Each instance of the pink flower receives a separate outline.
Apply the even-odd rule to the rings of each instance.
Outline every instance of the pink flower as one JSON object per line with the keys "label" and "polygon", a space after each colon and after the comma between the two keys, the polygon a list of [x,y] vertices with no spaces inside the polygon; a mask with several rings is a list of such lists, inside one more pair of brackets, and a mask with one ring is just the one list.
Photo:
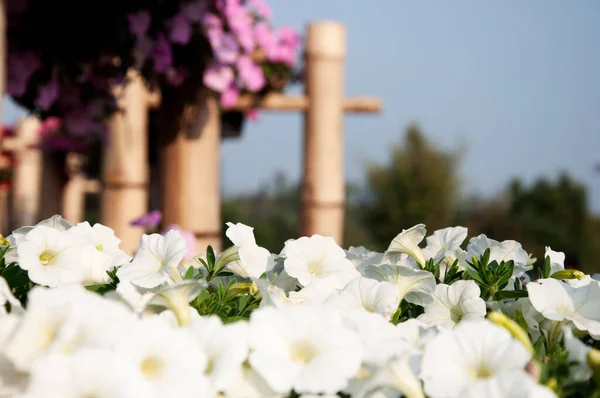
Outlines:
{"label": "pink flower", "polygon": [[215,56],[218,62],[225,63],[232,63],[236,61],[238,55],[239,49],[237,42],[233,36],[229,33],[224,33],[220,38],[219,42],[216,48],[213,47],[215,52]]}
{"label": "pink flower", "polygon": [[271,19],[272,14],[271,10],[267,3],[263,0],[249,0],[249,2],[253,7],[257,13],[258,15],[267,20]]}
{"label": "pink flower", "polygon": [[262,22],[254,26],[254,36],[257,43],[264,51],[268,58],[271,59],[270,54],[274,54],[276,50],[278,45],[278,41],[276,36],[273,30],[266,24],[266,23]]}
{"label": "pink flower", "polygon": [[187,17],[189,21],[194,22],[200,22],[207,8],[208,4],[206,0],[195,0],[197,1],[185,3],[182,8],[182,13]]}
{"label": "pink flower", "polygon": [[216,15],[212,13],[207,13],[203,15],[202,19],[202,23],[207,30],[210,29],[217,29],[222,30],[223,25],[221,19]]}
{"label": "pink flower", "polygon": [[39,131],[39,135],[42,137],[47,136],[53,133],[59,128],[60,128],[62,124],[62,120],[56,117],[49,117],[44,120],[41,123]]}
{"label": "pink flower", "polygon": [[188,44],[191,37],[191,28],[190,21],[184,15],[180,13],[173,17],[170,22],[171,24],[170,34],[169,39],[174,43],[184,45]]}
{"label": "pink flower", "polygon": [[195,251],[196,241],[195,237],[193,233],[182,229],[175,225],[169,225],[162,234],[166,235],[167,232],[171,230],[175,230],[179,231],[181,235],[184,239],[186,244],[187,250],[186,255],[185,253],[184,259],[191,259],[195,257]]}
{"label": "pink flower", "polygon": [[232,83],[226,90],[222,92],[220,100],[222,107],[227,109],[232,107],[237,103],[239,96],[239,92],[238,88],[234,85]]}
{"label": "pink flower", "polygon": [[215,91],[219,92],[223,92],[229,86],[233,83],[234,79],[234,75],[233,71],[230,66],[219,64],[215,64],[206,69],[203,76],[203,82],[205,86]]}
{"label": "pink flower", "polygon": [[25,52],[23,53],[9,53],[7,63],[7,75],[6,90],[9,95],[18,96],[22,96],[26,91],[28,81],[35,71],[41,68],[42,64],[37,55],[31,52]]}
{"label": "pink flower", "polygon": [[251,52],[255,46],[253,31],[253,22],[250,15],[246,9],[237,4],[235,5],[228,6],[225,11],[225,15],[229,26],[236,36],[242,48],[247,52]]}
{"label": "pink flower", "polygon": [[147,33],[151,23],[151,14],[146,10],[142,10],[136,13],[128,15],[129,30],[131,34],[138,37],[143,36]]}
{"label": "pink flower", "polygon": [[243,56],[238,59],[237,65],[239,74],[242,81],[245,87],[249,90],[254,92],[258,91],[264,87],[266,83],[264,75],[262,68],[253,61],[247,56]]}
{"label": "pink flower", "polygon": [[152,55],[154,63],[154,69],[159,73],[165,72],[172,64],[173,61],[172,56],[171,46],[163,34],[159,35],[152,52]]}
{"label": "pink flower", "polygon": [[35,102],[37,106],[45,110],[46,110],[55,102],[58,97],[59,93],[59,86],[58,82],[54,79],[53,79],[47,83],[39,88],[38,95]]}
{"label": "pink flower", "polygon": [[254,122],[255,122],[259,120],[259,113],[257,109],[254,108],[247,110],[245,114],[246,118]]}

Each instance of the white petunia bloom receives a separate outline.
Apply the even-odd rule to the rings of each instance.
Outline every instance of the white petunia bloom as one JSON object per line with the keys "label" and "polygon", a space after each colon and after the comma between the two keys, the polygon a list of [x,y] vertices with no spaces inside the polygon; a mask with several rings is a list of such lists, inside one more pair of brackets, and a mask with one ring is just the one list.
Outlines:
{"label": "white petunia bloom", "polygon": [[178,283],[161,287],[157,289],[147,303],[148,306],[155,306],[168,309],[173,312],[180,326],[184,326],[190,323],[190,308],[189,303],[197,297],[206,286],[206,283],[201,281],[191,281],[189,280]]}
{"label": "white petunia bloom", "polygon": [[93,247],[98,251],[110,257],[112,266],[118,266],[129,262],[132,258],[119,248],[121,241],[115,235],[113,230],[106,226],[97,223],[92,226],[87,222],[83,222],[69,229],[69,233],[73,234],[83,240],[87,244]]}
{"label": "white petunia bloom", "polygon": [[248,355],[248,349],[247,336],[248,326],[246,322],[240,322],[224,325],[218,316],[198,317],[190,324],[189,329],[192,335],[206,354],[208,363],[205,373],[209,380],[212,394],[225,391],[242,376],[242,366]]}
{"label": "white petunia bloom", "polygon": [[531,376],[522,370],[514,370],[500,373],[498,376],[476,382],[461,393],[461,397],[472,398],[480,398],[484,397],[489,398],[553,398],[558,396],[553,391],[546,387],[535,382]]}
{"label": "white petunia bloom", "polygon": [[128,305],[134,313],[140,314],[145,310],[149,302],[155,294],[153,292],[148,290],[139,288],[130,282],[125,280],[120,280],[115,292],[108,292],[105,296],[122,302]]}
{"label": "white petunia bloom", "polygon": [[194,339],[189,330],[185,329],[174,329],[167,323],[159,317],[143,318],[133,327],[117,342],[116,349],[131,361],[138,375],[142,377],[149,385],[153,397],[190,397],[206,396],[209,388],[207,379],[203,376],[207,363],[207,359],[205,354]]}
{"label": "white petunia bloom", "polygon": [[576,287],[552,278],[538,280],[527,285],[527,288],[532,305],[546,318],[555,321],[571,321],[578,329],[589,332],[594,338],[600,338],[600,282],[593,280],[588,284]]}
{"label": "white petunia bloom", "polygon": [[333,238],[314,235],[311,237],[304,237],[294,240],[293,239],[286,241],[285,246],[281,254],[285,256],[284,265],[286,271],[291,276],[297,279],[302,286],[307,286],[316,281],[326,279],[331,289],[341,289],[351,280],[359,275],[354,266],[346,257],[344,250],[338,246]]}
{"label": "white petunia bloom", "polygon": [[157,234],[147,235],[143,235],[141,239],[141,244],[134,257],[133,261],[120,267],[117,273],[118,279],[129,281],[138,287],[147,288],[153,288],[170,281],[178,282],[181,278],[177,271],[177,267],[184,257],[187,251],[187,248],[185,240],[178,231],[173,229],[164,236]]}
{"label": "white petunia bloom", "polygon": [[322,307],[304,306],[294,306],[277,309],[272,307],[261,308],[253,312],[250,319],[249,343],[251,350],[249,361],[254,370],[261,375],[273,390],[280,393],[288,393],[292,388],[299,393],[335,393],[344,388],[360,368],[362,352],[362,346],[356,333],[344,325],[335,312]]}
{"label": "white petunia bloom", "polygon": [[347,250],[345,250],[347,258],[352,262],[357,270],[362,273],[361,270],[369,266],[377,265],[383,263],[384,256],[383,253],[374,252],[369,250],[362,246],[356,247],[351,247]]}
{"label": "white petunia bloom", "polygon": [[489,238],[482,234],[476,237],[471,238],[467,247],[466,261],[471,261],[473,256],[480,258],[485,253],[486,249],[490,249],[490,254],[489,261],[497,261],[498,264],[504,261],[512,260],[514,263],[513,277],[520,277],[527,271],[532,269],[530,262],[529,256],[526,251],[522,248],[521,244],[513,240],[507,240],[500,242]]}
{"label": "white petunia bloom", "polygon": [[332,289],[330,282],[326,279],[322,279],[315,281],[308,286],[304,287],[298,291],[291,291],[287,294],[289,295],[288,304],[298,304],[303,303],[316,305],[325,303],[330,297],[335,296],[339,293],[341,289]]}
{"label": "white petunia bloom", "polygon": [[386,281],[391,283],[398,287],[400,294],[400,301],[404,299],[408,302],[419,305],[424,306],[432,302],[436,286],[435,278],[431,272],[400,265],[384,264],[380,265],[367,267],[363,272],[364,276],[380,281]]}
{"label": "white petunia bloom", "polygon": [[228,398],[283,398],[284,394],[275,392],[259,374],[246,363],[242,367],[242,371],[240,377],[228,386],[224,396]]}
{"label": "white petunia bloom", "polygon": [[[565,260],[565,254],[562,252],[553,251],[548,245],[545,249],[545,257],[550,257],[550,264],[551,268],[549,277],[557,272],[565,270],[564,264]],[[589,275],[584,275],[580,272],[578,278],[564,280],[568,284],[576,287],[588,284],[588,283],[594,279]]]}
{"label": "white petunia bloom", "polygon": [[515,311],[519,311],[527,323],[528,331],[532,341],[535,342],[540,338],[542,333],[547,334],[551,326],[551,321],[547,319],[533,307],[529,298],[520,298],[513,301],[501,302],[499,306],[502,312],[514,319],[515,317]]}
{"label": "white petunia bloom", "polygon": [[570,377],[573,381],[578,382],[589,380],[592,376],[592,370],[589,365],[587,356],[591,348],[585,344],[574,335],[570,327],[563,327],[563,331],[564,347],[568,354],[568,360],[575,365],[571,368]]}
{"label": "white petunia bloom", "polygon": [[348,285],[337,294],[333,294],[327,299],[325,303],[343,312],[360,311],[364,311],[379,314],[389,320],[396,311],[400,303],[400,293],[398,287],[388,282],[380,282],[373,279],[358,277],[348,283]]}
{"label": "white petunia bloom", "polygon": [[480,320],[484,318],[486,314],[486,306],[484,300],[480,298],[480,288],[473,280],[464,281],[460,280],[450,285],[440,284],[436,286],[433,302],[425,307],[425,312],[416,318],[426,323],[438,325],[445,328],[451,329],[455,327],[459,322],[469,320]]}
{"label": "white petunia bloom", "polygon": [[61,231],[45,226],[37,226],[27,233],[24,239],[17,248],[19,266],[28,272],[30,280],[41,285],[53,287],[66,284],[82,282],[84,269],[81,265],[82,254],[80,241],[67,231]]}
{"label": "white petunia bloom", "polygon": [[440,327],[434,324],[428,324],[414,318],[405,321],[396,325],[399,335],[410,343],[415,347],[421,350],[442,330]]}
{"label": "white petunia bloom", "polygon": [[426,234],[426,229],[424,224],[418,224],[407,230],[404,230],[393,239],[388,248],[385,255],[389,258],[407,256],[413,259],[422,267],[424,266],[426,261],[421,248],[418,246],[422,241]]}
{"label": "white petunia bloom", "polygon": [[35,362],[31,374],[31,378],[25,398],[52,398],[56,397],[67,398],[93,397],[98,398],[121,398],[144,397],[152,396],[149,390],[149,384],[140,376],[127,358],[113,351],[97,349],[82,349],[71,355],[55,354],[44,357]]}
{"label": "white petunia bloom", "polygon": [[26,234],[38,226],[45,226],[60,231],[64,231],[69,229],[73,226],[59,215],[55,215],[50,218],[40,222],[34,226],[24,226],[19,228],[12,232],[6,239],[11,244],[5,255],[5,259],[7,264],[13,263],[18,261],[17,247],[24,241]]}
{"label": "white petunia bloom", "polygon": [[242,277],[247,278],[257,279],[264,273],[272,269],[274,264],[269,251],[257,245],[254,237],[253,228],[240,223],[235,224],[228,222],[227,225],[226,235],[232,242],[235,246],[225,251],[220,258],[224,259],[232,256],[233,261],[222,260],[226,262],[226,268],[233,273]]}
{"label": "white petunia bloom", "polygon": [[462,397],[468,389],[480,381],[495,378],[506,372],[517,370],[523,370],[532,357],[521,343],[511,337],[509,332],[504,329],[486,321],[463,322],[453,330],[441,333],[424,348],[421,372],[426,394],[432,398],[443,398]]}
{"label": "white petunia bloom", "polygon": [[81,250],[81,266],[83,275],[81,283],[85,286],[89,285],[109,283],[111,280],[107,272],[112,270],[114,266],[113,260],[111,256],[98,250],[94,247],[90,245],[84,245]]}
{"label": "white petunia bloom", "polygon": [[449,255],[454,255],[455,251],[460,248],[461,245],[467,237],[468,229],[461,226],[455,226],[434,231],[433,235],[426,237],[427,245],[423,250],[423,255],[426,260],[433,258],[436,262]]}

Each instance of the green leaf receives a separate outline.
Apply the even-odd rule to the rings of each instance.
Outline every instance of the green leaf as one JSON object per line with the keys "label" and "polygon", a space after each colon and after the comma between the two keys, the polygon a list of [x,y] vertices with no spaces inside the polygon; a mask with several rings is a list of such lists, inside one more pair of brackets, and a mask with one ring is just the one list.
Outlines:
{"label": "green leaf", "polygon": [[193,280],[195,271],[193,267],[189,267],[186,272],[184,278],[184,280]]}
{"label": "green leaf", "polygon": [[215,258],[215,254],[213,249],[212,246],[209,245],[207,249],[206,255],[209,266],[210,264],[211,270],[214,266],[216,261]]}
{"label": "green leaf", "polygon": [[481,287],[489,287],[486,281],[481,277],[480,273],[472,270],[467,270],[466,272],[468,276],[469,277],[479,283]]}
{"label": "green leaf", "polygon": [[499,300],[517,298],[521,298],[528,297],[528,292],[525,290],[516,290],[512,291],[499,291],[494,294],[494,300]]}
{"label": "green leaf", "polygon": [[550,276],[551,270],[551,261],[549,256],[546,256],[545,259],[542,271],[542,278],[547,278]]}

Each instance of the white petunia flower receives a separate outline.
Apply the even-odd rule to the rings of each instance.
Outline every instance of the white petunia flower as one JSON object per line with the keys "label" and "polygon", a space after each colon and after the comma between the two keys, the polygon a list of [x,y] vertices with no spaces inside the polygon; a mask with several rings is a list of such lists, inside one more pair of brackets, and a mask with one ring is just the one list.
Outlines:
{"label": "white petunia flower", "polygon": [[496,377],[485,379],[474,383],[461,393],[461,397],[472,398],[479,398],[483,397],[490,398],[553,398],[558,396],[553,391],[546,387],[535,382],[530,375],[522,370],[512,370],[500,374]]}
{"label": "white petunia flower", "polygon": [[364,276],[380,281],[387,281],[397,286],[400,293],[400,301],[403,299],[411,303],[424,306],[432,302],[436,286],[435,278],[431,272],[430,272],[401,265],[384,264],[376,266],[370,266],[364,269]]}
{"label": "white petunia flower", "polygon": [[83,276],[81,282],[84,286],[98,284],[104,284],[110,282],[110,276],[106,273],[114,268],[113,260],[111,256],[98,250],[94,247],[90,245],[84,245],[81,250],[81,264]]}
{"label": "white petunia flower", "polygon": [[[548,245],[545,249],[545,257],[550,257],[550,264],[551,268],[549,277],[550,275],[551,277],[554,273],[565,270],[564,264],[565,260],[565,255],[563,252],[559,252],[553,251]],[[589,283],[594,279],[589,275],[580,276],[584,273],[578,272],[580,275],[576,278],[563,280],[568,284],[576,287],[584,285]],[[581,279],[578,278],[581,277]]]}
{"label": "white petunia flower", "polygon": [[166,282],[173,281],[178,282],[181,278],[177,271],[177,267],[184,257],[187,251],[187,248],[185,240],[178,231],[173,229],[164,236],[158,234],[146,235],[142,235],[140,248],[137,251],[132,262],[121,266],[117,272],[118,279],[129,281],[135,285],[144,288],[154,288]]}
{"label": "white petunia flower", "polygon": [[589,366],[587,356],[591,348],[576,337],[570,327],[563,327],[563,335],[564,347],[568,354],[568,360],[575,365],[571,370],[569,378],[576,382],[583,382],[589,380],[592,376],[592,370]]}
{"label": "white petunia flower", "polygon": [[428,324],[414,318],[413,318],[397,324],[396,327],[400,336],[419,349],[422,350],[442,329],[438,326],[434,324]]}
{"label": "white petunia flower", "polygon": [[251,350],[249,361],[255,371],[261,375],[273,390],[280,393],[286,393],[293,389],[299,393],[335,393],[345,387],[348,381],[360,368],[362,349],[359,338],[353,331],[342,324],[341,320],[334,311],[329,311],[322,307],[304,306],[295,306],[277,309],[272,307],[261,308],[252,313],[250,320],[249,342]]}
{"label": "white petunia flower", "polygon": [[275,392],[259,374],[246,363],[242,366],[242,371],[240,377],[228,386],[224,396],[228,398],[283,398],[284,394]]}
{"label": "white petunia flower", "polygon": [[83,268],[81,264],[82,253],[80,241],[66,231],[61,231],[45,226],[37,226],[29,232],[17,248],[19,266],[28,272],[30,280],[41,285],[55,287],[61,285],[80,282],[83,278]]}
{"label": "white petunia flower", "polygon": [[140,314],[145,310],[149,302],[155,294],[153,292],[146,289],[141,289],[130,282],[125,280],[120,280],[115,292],[109,292],[104,296],[118,300],[128,305],[134,313]]}
{"label": "white petunia flower", "polygon": [[467,247],[466,261],[471,261],[473,256],[480,258],[485,253],[486,249],[490,249],[490,254],[489,261],[497,261],[498,264],[504,261],[512,260],[514,263],[513,277],[520,277],[527,271],[532,269],[530,262],[529,256],[526,251],[522,248],[521,244],[513,240],[507,240],[500,242],[489,238],[482,234],[476,237],[471,238]]}
{"label": "white petunia flower", "polygon": [[580,330],[587,331],[595,338],[600,337],[600,282],[593,280],[588,284],[576,287],[552,278],[542,279],[528,284],[527,288],[532,305],[546,318],[555,321],[570,321]]}
{"label": "white petunia flower", "polygon": [[11,244],[5,255],[5,259],[7,264],[13,263],[18,261],[17,247],[24,241],[26,234],[38,226],[45,226],[60,231],[64,231],[69,229],[73,226],[59,215],[55,215],[50,218],[40,222],[34,226],[23,226],[12,232],[6,239]]}
{"label": "white petunia flower", "polygon": [[208,377],[213,394],[225,391],[242,376],[242,366],[248,355],[248,349],[247,336],[248,326],[246,322],[240,322],[224,325],[218,316],[211,316],[209,317],[198,317],[190,324],[189,329],[192,335],[196,340],[207,356],[208,364],[204,374]]}
{"label": "white petunia flower", "polygon": [[157,289],[147,303],[148,306],[156,306],[167,309],[173,312],[178,322],[179,326],[184,326],[190,323],[190,308],[189,303],[197,297],[206,286],[205,282],[199,281],[188,281],[190,280],[162,287]]}
{"label": "white petunia flower", "polygon": [[350,282],[337,294],[333,294],[327,299],[325,303],[335,308],[344,312],[357,311],[364,311],[379,314],[389,320],[396,311],[400,303],[400,293],[398,287],[388,282],[381,282],[371,279],[362,277],[358,277]]}
{"label": "white petunia flower", "polygon": [[383,262],[384,255],[381,253],[371,251],[362,246],[356,247],[351,247],[345,251],[348,259],[353,263],[355,267],[359,272],[363,269],[369,266],[380,264]]}
{"label": "white petunia flower", "polygon": [[421,372],[426,394],[432,398],[461,397],[471,387],[479,381],[494,378],[505,372],[524,369],[532,357],[521,343],[511,337],[509,332],[504,329],[486,321],[463,322],[453,330],[440,334],[426,346],[424,351]]}
{"label": "white petunia flower", "polygon": [[[250,278],[257,279],[264,273],[272,269],[274,264],[269,251],[257,245],[254,237],[253,228],[240,223],[235,224],[228,222],[227,225],[226,235],[232,242],[235,246],[225,251],[220,257],[219,261],[224,261],[228,270],[235,274],[245,278]],[[233,260],[225,260],[230,257]]]}
{"label": "white petunia flower", "polygon": [[461,226],[451,227],[434,231],[433,235],[426,237],[427,245],[423,250],[423,255],[426,260],[433,258],[436,262],[449,255],[453,255],[456,250],[459,249],[466,238],[468,233],[468,229]]}
{"label": "white petunia flower", "polygon": [[321,280],[316,280],[308,286],[304,287],[298,291],[291,291],[287,294],[289,295],[288,304],[297,304],[302,303],[319,305],[326,302],[330,297],[338,294],[341,289],[332,289],[330,282],[326,279],[319,279]]}
{"label": "white petunia flower", "polygon": [[25,395],[26,398],[52,398],[56,397],[67,398],[93,397],[98,398],[121,398],[144,397],[152,396],[149,390],[149,384],[140,376],[127,358],[113,351],[96,349],[82,349],[71,355],[55,354],[41,358],[34,364],[28,389]]}
{"label": "white petunia flower", "polygon": [[480,288],[473,280],[464,281],[460,280],[450,285],[440,284],[436,286],[433,302],[425,307],[425,312],[416,318],[426,323],[438,325],[445,328],[452,329],[460,322],[464,320],[480,320],[484,318],[486,314],[486,306],[484,300],[480,298]]}
{"label": "white petunia flower", "polygon": [[203,376],[207,363],[207,357],[187,329],[173,329],[159,317],[143,318],[119,340],[116,346],[117,350],[130,360],[136,370],[137,374],[144,378],[152,392],[152,397],[190,397],[206,396],[209,388],[207,379]]}
{"label": "white petunia flower", "polygon": [[519,311],[527,323],[528,331],[532,341],[535,342],[541,337],[541,334],[549,331],[551,326],[551,321],[547,319],[533,307],[529,298],[522,298],[512,301],[500,302],[500,310],[513,319],[515,318],[515,311]]}
{"label": "white petunia flower", "polygon": [[393,239],[386,252],[386,257],[403,256],[407,256],[413,258],[422,268],[425,264],[425,259],[422,250],[418,245],[422,242],[426,234],[426,229],[424,224],[418,224],[407,230],[404,230]]}
{"label": "white petunia flower", "polygon": [[284,264],[285,270],[289,275],[297,279],[302,286],[307,286],[316,281],[326,279],[329,284],[331,289],[341,289],[351,280],[359,275],[354,266],[346,257],[344,250],[338,246],[333,238],[314,235],[311,238],[303,237],[296,240],[290,240],[286,241],[282,254],[285,258]]}
{"label": "white petunia flower", "polygon": [[127,263],[132,259],[123,251],[119,247],[121,241],[115,235],[113,230],[106,226],[97,223],[92,226],[87,222],[83,222],[69,229],[69,233],[73,234],[83,240],[87,244],[93,247],[99,252],[103,253],[110,257],[112,266],[118,266]]}

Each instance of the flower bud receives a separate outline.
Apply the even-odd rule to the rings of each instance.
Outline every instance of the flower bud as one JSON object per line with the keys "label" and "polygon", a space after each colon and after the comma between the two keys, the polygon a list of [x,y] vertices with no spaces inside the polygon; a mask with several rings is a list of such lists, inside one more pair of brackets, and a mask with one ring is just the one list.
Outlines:
{"label": "flower bud", "polygon": [[488,320],[489,320],[495,324],[502,327],[508,331],[512,336],[514,338],[523,344],[528,351],[532,354],[534,353],[534,349],[530,339],[528,333],[521,328],[516,322],[504,314],[500,312],[490,312],[487,316]]}
{"label": "flower bud", "polygon": [[592,378],[596,384],[600,384],[600,350],[592,348],[587,352],[587,362],[589,366],[592,370]]}
{"label": "flower bud", "polygon": [[0,246],[5,247],[10,247],[10,243],[6,240],[4,236],[0,234]]}
{"label": "flower bud", "polygon": [[562,280],[571,279],[576,279],[580,280],[584,278],[585,274],[583,272],[576,270],[570,269],[566,269],[564,270],[558,271],[551,275],[550,277],[556,279]]}

